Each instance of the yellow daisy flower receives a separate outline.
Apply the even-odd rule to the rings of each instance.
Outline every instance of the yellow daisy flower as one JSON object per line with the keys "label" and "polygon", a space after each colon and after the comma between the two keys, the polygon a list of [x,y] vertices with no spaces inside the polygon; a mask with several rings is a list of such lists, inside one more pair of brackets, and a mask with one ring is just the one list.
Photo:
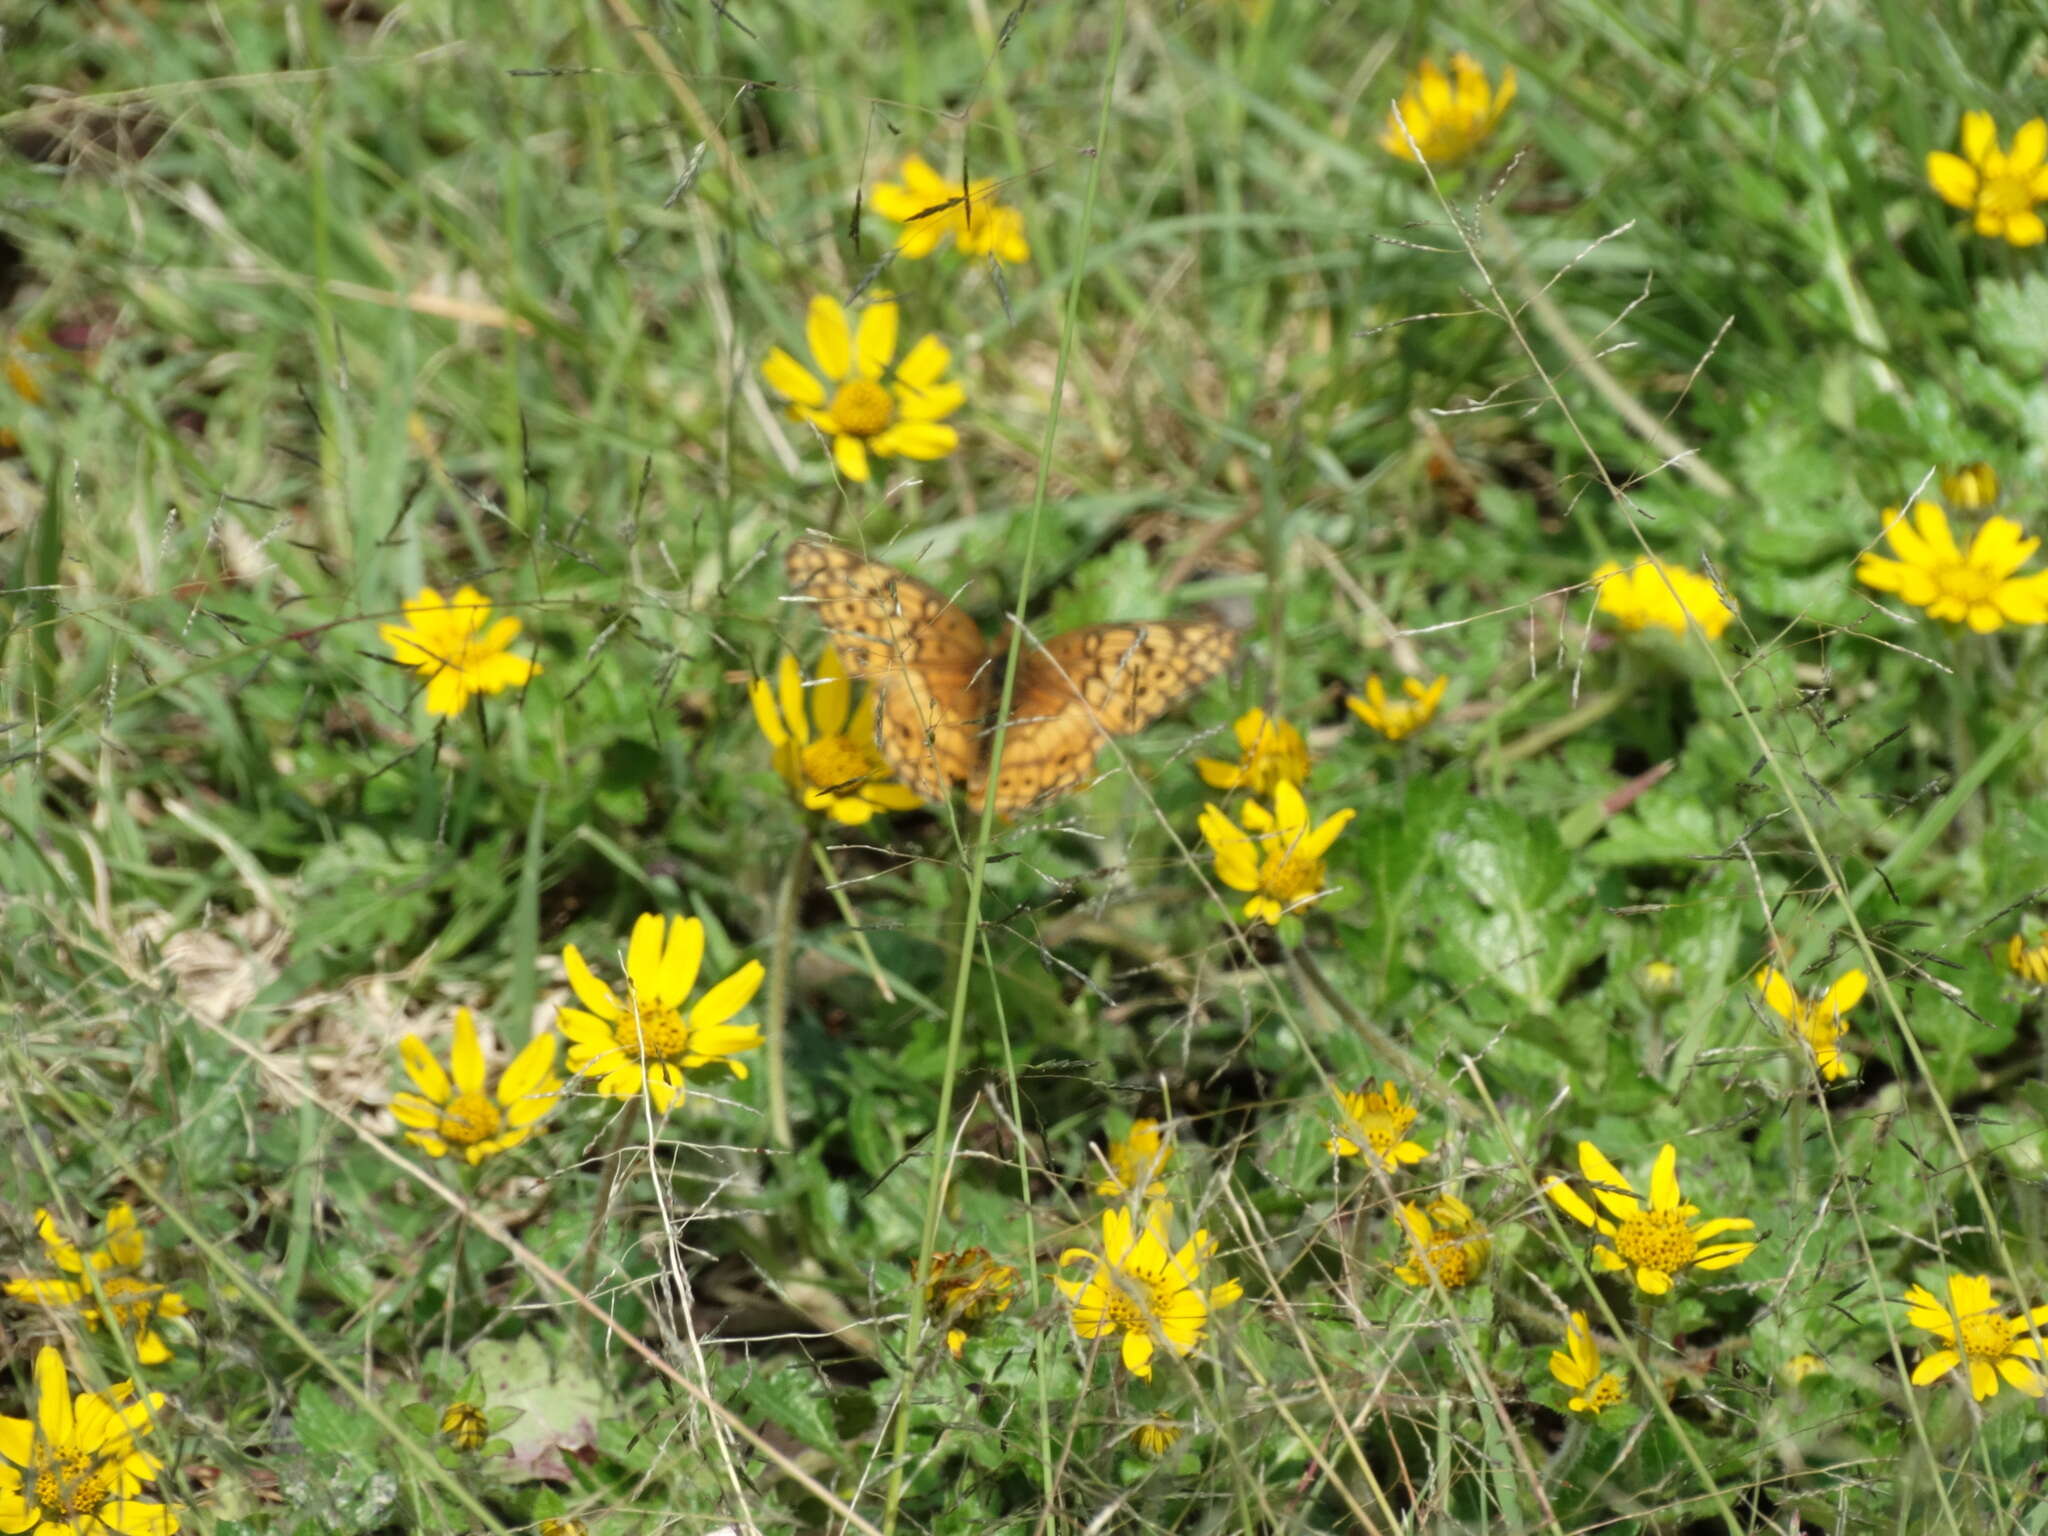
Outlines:
{"label": "yellow daisy flower", "polygon": [[866,482],[870,477],[870,455],[926,460],[940,459],[958,447],[958,432],[943,421],[966,401],[961,385],[942,380],[951,356],[935,335],[925,335],[894,368],[900,315],[894,298],[878,298],[863,308],[857,329],[850,325],[845,308],[822,294],[811,301],[806,329],[808,347],[823,381],[780,347],[772,349],[762,368],[766,381],[789,401],[789,414],[829,435],[838,471],[851,481]]}
{"label": "yellow daisy flower", "polygon": [[1111,1172],[1094,1187],[1102,1198],[1122,1200],[1139,1193],[1150,1200],[1166,1196],[1166,1186],[1160,1178],[1173,1154],[1172,1143],[1162,1135],[1160,1122],[1146,1117],[1134,1120],[1125,1138],[1111,1141],[1106,1156]]}
{"label": "yellow daisy flower", "polygon": [[1586,1314],[1576,1310],[1570,1314],[1566,1337],[1566,1351],[1551,1353],[1548,1366],[1554,1378],[1574,1393],[1567,1405],[1570,1411],[1594,1416],[1625,1401],[1625,1378],[1604,1369]]}
{"label": "yellow daisy flower", "polygon": [[1632,1270],[1638,1289],[1655,1296],[1670,1292],[1674,1276],[1689,1268],[1715,1270],[1738,1264],[1756,1249],[1756,1242],[1713,1243],[1709,1240],[1728,1232],[1754,1229],[1754,1222],[1744,1218],[1716,1218],[1693,1225],[1700,1208],[1684,1202],[1675,1170],[1676,1146],[1665,1144],[1652,1167],[1650,1202],[1645,1206],[1629,1183],[1591,1142],[1583,1141],[1577,1146],[1581,1171],[1607,1216],[1603,1216],[1563,1180],[1553,1180],[1545,1190],[1566,1213],[1614,1242],[1594,1245],[1594,1267],[1605,1272]]}
{"label": "yellow daisy flower", "polygon": [[729,1022],[751,1002],[766,973],[759,960],[750,962],[706,991],[686,1014],[682,1008],[699,975],[705,942],[703,923],[694,917],[669,920],[650,913],[636,919],[626,957],[627,989],[623,1001],[595,977],[575,946],[566,947],[563,955],[571,987],[587,1011],[560,1009],[561,1030],[571,1043],[566,1060],[569,1068],[594,1080],[599,1094],[626,1099],[646,1090],[656,1110],[665,1113],[686,1093],[685,1070],[721,1064],[742,1080],[749,1074],[737,1055],[763,1044],[759,1029]]}
{"label": "yellow daisy flower", "polygon": [[562,1083],[553,1070],[557,1038],[550,1032],[539,1033],[512,1059],[499,1076],[495,1096],[489,1089],[485,1057],[471,1011],[464,1006],[456,1010],[449,1072],[444,1070],[418,1035],[406,1034],[399,1045],[401,1064],[419,1093],[401,1092],[390,1101],[392,1117],[407,1129],[405,1139],[436,1159],[458,1150],[472,1167],[525,1141],[555,1106]]}
{"label": "yellow daisy flower", "polygon": [[1132,1429],[1128,1437],[1144,1456],[1156,1459],[1169,1453],[1186,1433],[1186,1426],[1166,1416],[1156,1416],[1140,1423]]}
{"label": "yellow daisy flower", "polygon": [[950,234],[964,255],[988,255],[999,261],[1016,264],[1030,259],[1021,213],[994,200],[995,181],[981,178],[970,184],[946,179],[920,156],[911,155],[901,163],[901,182],[877,184],[869,204],[883,217],[905,226],[896,253],[907,259],[925,258]]}
{"label": "yellow daisy flower", "polygon": [[1242,911],[1245,918],[1276,925],[1284,914],[1304,910],[1325,893],[1324,855],[1356,813],[1348,808],[1332,815],[1311,830],[1309,813],[1299,789],[1284,779],[1276,782],[1271,812],[1254,800],[1244,803],[1242,829],[1214,804],[1205,805],[1199,825],[1213,852],[1217,877],[1230,888],[1250,895]]}
{"label": "yellow daisy flower", "polygon": [[1424,1206],[1403,1200],[1395,1217],[1412,1249],[1408,1260],[1394,1268],[1395,1276],[1412,1287],[1429,1286],[1432,1272],[1443,1287],[1454,1290],[1474,1283],[1483,1273],[1491,1256],[1489,1232],[1464,1202],[1448,1194],[1439,1196]]}
{"label": "yellow daisy flower", "polygon": [[1774,967],[1767,967],[1754,978],[1770,1008],[1791,1025],[1823,1077],[1831,1082],[1851,1076],[1853,1064],[1837,1047],[1850,1028],[1844,1016],[1865,997],[1868,977],[1859,969],[1850,969],[1812,999],[1802,999],[1786,977]]}
{"label": "yellow daisy flower", "polygon": [[2007,952],[2007,962],[2011,970],[2025,980],[2041,986],[2048,986],[2048,927],[2037,932],[2035,944],[2029,946],[2023,933],[2015,933],[2010,940]]}
{"label": "yellow daisy flower", "polygon": [[55,1348],[43,1347],[34,1359],[34,1415],[26,1420],[0,1416],[0,1532],[74,1536],[170,1536],[181,1528],[177,1508],[136,1498],[165,1465],[160,1458],[137,1447],[136,1440],[154,1428],[154,1415],[164,1402],[162,1393],[137,1394],[129,1381],[114,1382],[105,1392],[72,1392],[63,1357]]}
{"label": "yellow daisy flower", "polygon": [[1885,536],[1897,560],[1866,552],[1860,556],[1855,574],[1865,585],[1893,594],[1909,605],[1924,608],[1932,619],[1965,623],[1976,633],[1991,633],[2007,623],[2025,625],[2048,623],[2048,570],[2021,577],[2014,574],[2038,549],[2040,538],[2026,536],[2018,523],[1997,515],[1986,520],[1973,537],[1967,555],[1957,546],[1944,511],[1930,500],[1915,501],[1909,518],[1894,507],[1885,509]]}
{"label": "yellow daisy flower", "polygon": [[1658,561],[1644,560],[1624,570],[1614,562],[1603,563],[1588,579],[1598,590],[1596,610],[1609,616],[1626,632],[1636,633],[1648,628],[1663,628],[1683,638],[1689,617],[1711,640],[1720,638],[1735,614],[1712,581],[1694,572]]}
{"label": "yellow daisy flower", "polygon": [[1079,1339],[1089,1341],[1121,1334],[1121,1360],[1134,1375],[1149,1380],[1158,1343],[1184,1358],[1201,1345],[1211,1312],[1240,1298],[1243,1288],[1231,1279],[1206,1289],[1201,1286],[1203,1264],[1214,1254],[1215,1242],[1204,1229],[1175,1251],[1169,1240],[1170,1205],[1154,1200],[1145,1209],[1142,1228],[1134,1229],[1133,1213],[1126,1207],[1109,1208],[1102,1216],[1103,1253],[1077,1247],[1065,1250],[1057,1260],[1061,1267],[1082,1260],[1094,1266],[1086,1280],[1054,1279],[1072,1305],[1072,1324]]}
{"label": "yellow daisy flower", "polygon": [[1433,60],[1426,58],[1406,84],[1396,110],[1391,111],[1378,141],[1384,151],[1411,162],[1419,158],[1438,168],[1461,161],[1489,136],[1515,95],[1516,79],[1512,68],[1504,69],[1498,91],[1493,89],[1483,68],[1469,55],[1460,51],[1451,58],[1452,78],[1447,78]]}
{"label": "yellow daisy flower", "polygon": [[856,705],[838,648],[828,645],[820,659],[817,680],[807,688],[795,656],[785,653],[774,684],[755,678],[748,691],[757,724],[773,749],[774,768],[809,811],[825,813],[843,825],[862,825],[881,811],[917,810],[923,803],[918,795],[892,779],[876,745],[875,703],[872,689],[864,689]]}
{"label": "yellow daisy flower", "polygon": [[1389,741],[1399,741],[1419,730],[1433,719],[1447,685],[1447,676],[1440,675],[1426,687],[1413,678],[1402,678],[1403,700],[1390,701],[1378,675],[1372,673],[1365,683],[1366,699],[1347,695],[1346,706],[1362,721]]}
{"label": "yellow daisy flower", "polygon": [[1337,1089],[1335,1096],[1341,1113],[1341,1127],[1322,1144],[1325,1150],[1342,1158],[1363,1155],[1389,1173],[1428,1157],[1428,1148],[1408,1138],[1407,1133],[1419,1116],[1415,1105],[1401,1103],[1396,1085],[1389,1079],[1377,1090],[1367,1086],[1352,1094]]}
{"label": "yellow daisy flower", "polygon": [[450,602],[433,588],[425,588],[403,604],[406,625],[380,624],[378,633],[392,649],[396,660],[427,681],[425,704],[430,715],[450,717],[460,714],[473,696],[524,686],[541,668],[533,661],[507,653],[523,628],[520,619],[508,616],[491,623],[491,605],[476,588],[464,585]]}
{"label": "yellow daisy flower", "polygon": [[2022,125],[2015,133],[2010,152],[2000,150],[1996,122],[1988,111],[1974,110],[1963,114],[1960,133],[1962,156],[1938,150],[1927,154],[1927,176],[1936,193],[1948,204],[1971,213],[1976,233],[2020,247],[2038,245],[2048,238],[2048,226],[2033,207],[2048,198],[2048,125],[2038,116]]}
{"label": "yellow daisy flower", "polygon": [[567,1518],[542,1519],[539,1525],[539,1536],[590,1536],[588,1525],[579,1519]]}
{"label": "yellow daisy flower", "polygon": [[[928,1316],[946,1325],[946,1345],[953,1358],[960,1359],[974,1325],[1009,1308],[1018,1273],[1014,1267],[995,1263],[985,1248],[975,1247],[957,1253],[947,1252],[932,1255],[923,1275]],[[913,1278],[919,1278],[917,1264],[911,1264]]]}
{"label": "yellow daisy flower", "polygon": [[1953,509],[1965,511],[1981,510],[1995,504],[1999,495],[1999,483],[1992,465],[1980,461],[1965,465],[1941,476],[1941,485],[1944,498]]}
{"label": "yellow daisy flower", "polygon": [[1309,775],[1310,760],[1303,734],[1291,724],[1256,707],[1239,716],[1232,727],[1242,760],[1237,763],[1199,757],[1194,764],[1204,783],[1218,790],[1246,789],[1257,796],[1270,796],[1282,779],[1299,787]]}
{"label": "yellow daisy flower", "polygon": [[1905,1298],[1910,1323],[1935,1334],[1945,1346],[1921,1358],[1910,1377],[1914,1386],[1928,1385],[1959,1366],[1967,1365],[1973,1398],[1980,1401],[1997,1395],[2001,1380],[2030,1397],[2042,1398],[2045,1382],[2034,1363],[2043,1357],[2033,1332],[2048,1331],[2048,1304],[2009,1316],[1994,1303],[1990,1277],[1951,1274],[1948,1280],[1949,1302],[1945,1304],[1923,1286],[1911,1286]]}
{"label": "yellow daisy flower", "polygon": [[[89,1328],[98,1329],[110,1312],[114,1325],[132,1340],[137,1361],[148,1366],[171,1359],[171,1350],[156,1329],[156,1319],[184,1317],[190,1309],[180,1294],[142,1275],[147,1263],[147,1241],[130,1206],[117,1202],[107,1209],[102,1245],[84,1254],[62,1234],[51,1212],[39,1207],[34,1216],[47,1261],[61,1273],[57,1278],[18,1277],[0,1287],[7,1296],[46,1308],[75,1312]],[[98,1291],[85,1277],[89,1271],[97,1279]]]}

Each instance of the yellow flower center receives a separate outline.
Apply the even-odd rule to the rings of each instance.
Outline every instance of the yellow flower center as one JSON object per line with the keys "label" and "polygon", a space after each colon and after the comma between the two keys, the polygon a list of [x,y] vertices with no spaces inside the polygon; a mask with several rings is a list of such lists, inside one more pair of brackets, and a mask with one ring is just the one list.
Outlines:
{"label": "yellow flower center", "polygon": [[1625,1390],[1621,1381],[1612,1372],[1604,1372],[1584,1393],[1585,1399],[1595,1414],[1623,1402]]}
{"label": "yellow flower center", "polygon": [[1994,1310],[1959,1319],[1958,1341],[1968,1358],[1994,1364],[2005,1359],[2009,1352],[2013,1336],[2018,1326],[2016,1321]]}
{"label": "yellow flower center", "polygon": [[101,1284],[114,1320],[126,1329],[147,1325],[153,1317],[164,1294],[164,1288],[136,1277],[116,1275],[103,1277]]}
{"label": "yellow flower center", "polygon": [[503,1123],[499,1108],[487,1097],[479,1092],[457,1096],[441,1110],[440,1133],[444,1139],[458,1146],[469,1146],[489,1139],[499,1132]]}
{"label": "yellow flower center", "polygon": [[1259,880],[1262,893],[1289,908],[1314,896],[1324,888],[1324,865],[1322,860],[1303,858],[1291,853],[1268,854]]}
{"label": "yellow flower center", "polygon": [[2006,218],[2027,212],[2034,203],[2028,178],[2010,173],[2003,155],[1987,163],[1978,195],[1979,208]]}
{"label": "yellow flower center", "polygon": [[1385,1114],[1369,1114],[1360,1127],[1368,1146],[1379,1158],[1383,1164],[1391,1161],[1391,1153],[1398,1144],[1402,1133]]}
{"label": "yellow flower center", "polygon": [[1955,563],[1930,566],[1928,573],[1945,596],[1973,605],[1989,600],[2003,582],[1994,572],[1972,564],[1966,559]]}
{"label": "yellow flower center", "polygon": [[687,1054],[691,1036],[690,1028],[676,1009],[654,1007],[634,998],[626,1015],[614,1026],[614,1035],[620,1049],[630,1057],[651,1062],[676,1060]]}
{"label": "yellow flower center", "polygon": [[1103,1288],[1103,1309],[1117,1329],[1126,1332],[1149,1332],[1151,1321],[1161,1311],[1160,1278],[1128,1270],[1123,1270],[1114,1274]]}
{"label": "yellow flower center", "polygon": [[1697,1241],[1680,1211],[1643,1211],[1622,1222],[1615,1238],[1615,1249],[1633,1266],[1673,1275],[1690,1262],[1697,1249]]}
{"label": "yellow flower center", "polygon": [[1438,1238],[1431,1243],[1425,1252],[1416,1256],[1419,1267],[1434,1271],[1438,1280],[1447,1289],[1461,1288],[1472,1282],[1477,1272],[1467,1241],[1456,1238]]}
{"label": "yellow flower center", "polygon": [[35,1498],[44,1517],[53,1522],[71,1519],[92,1519],[113,1491],[115,1468],[105,1461],[74,1448],[43,1446],[34,1462],[33,1481]]}
{"label": "yellow flower center", "polygon": [[887,390],[877,382],[863,377],[853,377],[843,383],[835,393],[829,408],[834,423],[841,432],[856,437],[873,437],[886,429],[894,417],[894,403]]}
{"label": "yellow flower center", "polygon": [[801,756],[802,768],[806,779],[815,789],[842,795],[851,794],[875,773],[877,765],[872,751],[847,735],[833,735],[819,738],[804,747]]}

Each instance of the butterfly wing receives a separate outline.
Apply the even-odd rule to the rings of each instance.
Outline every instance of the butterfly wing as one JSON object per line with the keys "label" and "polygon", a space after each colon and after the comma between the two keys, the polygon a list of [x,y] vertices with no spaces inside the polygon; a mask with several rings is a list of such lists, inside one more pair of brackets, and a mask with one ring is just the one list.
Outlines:
{"label": "butterfly wing", "polygon": [[946,596],[919,580],[839,546],[806,540],[792,544],[785,561],[792,595],[813,603],[841,654],[848,677],[872,683],[877,701],[877,744],[897,778],[927,801],[942,801],[953,784],[967,784],[977,772],[983,749],[981,733],[991,713],[987,644],[975,622]]}
{"label": "butterfly wing", "polygon": [[[1140,731],[1225,669],[1236,653],[1237,631],[1219,623],[1197,620],[1153,623],[1120,623],[1083,627],[1058,636],[1021,657],[994,799],[998,810],[1007,812],[1044,802],[1087,784],[1095,775],[1096,760],[1107,737]],[[985,769],[977,773],[969,791],[977,809],[987,788]]]}

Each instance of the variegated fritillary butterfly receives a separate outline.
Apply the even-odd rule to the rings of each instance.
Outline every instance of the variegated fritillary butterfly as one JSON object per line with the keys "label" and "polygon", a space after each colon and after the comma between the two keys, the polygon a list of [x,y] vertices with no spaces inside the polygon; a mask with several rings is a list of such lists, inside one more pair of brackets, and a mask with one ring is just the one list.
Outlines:
{"label": "variegated fritillary butterfly", "polygon": [[[792,545],[785,562],[794,598],[813,603],[841,653],[848,677],[870,681],[877,696],[877,743],[896,777],[927,801],[940,802],[955,785],[965,788],[972,808],[982,809],[1008,637],[991,646],[968,614],[926,583],[839,546],[807,540]],[[1218,622],[1189,620],[1088,625],[1053,637],[1020,659],[994,795],[996,809],[1009,813],[1049,801],[1093,781],[1098,754],[1108,738],[1138,732],[1223,670],[1235,654],[1238,632]]]}

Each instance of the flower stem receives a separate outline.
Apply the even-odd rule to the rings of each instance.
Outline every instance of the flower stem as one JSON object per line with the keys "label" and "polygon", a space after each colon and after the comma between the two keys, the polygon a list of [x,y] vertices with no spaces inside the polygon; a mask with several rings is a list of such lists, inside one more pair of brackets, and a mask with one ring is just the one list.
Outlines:
{"label": "flower stem", "polygon": [[789,1116],[786,1069],[786,1043],[790,972],[792,965],[799,890],[802,874],[810,853],[812,839],[808,833],[794,846],[778,887],[774,917],[774,929],[768,979],[766,1061],[769,1133],[776,1146],[786,1149],[794,1145]]}
{"label": "flower stem", "polygon": [[879,993],[885,1002],[894,1003],[897,999],[886,972],[882,969],[845,891],[840,884],[822,839],[814,836],[810,841],[810,847],[823,880],[838,909]]}

